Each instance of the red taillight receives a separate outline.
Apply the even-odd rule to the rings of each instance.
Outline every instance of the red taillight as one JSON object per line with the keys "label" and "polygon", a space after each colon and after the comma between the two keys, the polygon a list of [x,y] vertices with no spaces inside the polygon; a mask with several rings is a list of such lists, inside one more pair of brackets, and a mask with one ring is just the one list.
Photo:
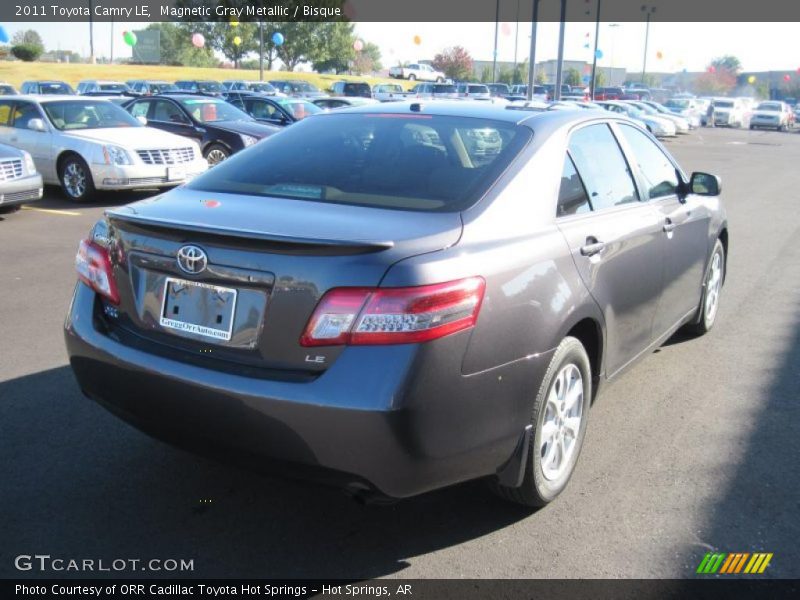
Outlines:
{"label": "red taillight", "polygon": [[104,296],[115,304],[119,303],[119,294],[113,277],[110,256],[108,250],[88,239],[84,239],[80,243],[75,262],[78,278],[96,292]]}
{"label": "red taillight", "polygon": [[406,288],[335,288],[325,294],[314,312],[300,340],[301,346],[389,344],[425,342],[472,327],[476,322],[484,294],[485,282],[480,276],[446,283]]}

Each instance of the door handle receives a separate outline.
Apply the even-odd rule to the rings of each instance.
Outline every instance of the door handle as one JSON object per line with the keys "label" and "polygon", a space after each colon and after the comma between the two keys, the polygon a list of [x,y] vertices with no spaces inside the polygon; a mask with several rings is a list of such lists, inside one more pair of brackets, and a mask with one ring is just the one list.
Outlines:
{"label": "door handle", "polygon": [[584,256],[590,257],[600,253],[605,249],[605,243],[597,240],[597,239],[591,236],[586,238],[586,244],[580,248],[580,253]]}
{"label": "door handle", "polygon": [[663,231],[666,233],[671,233],[676,228],[676,224],[672,222],[672,220],[668,218],[667,218],[663,226]]}

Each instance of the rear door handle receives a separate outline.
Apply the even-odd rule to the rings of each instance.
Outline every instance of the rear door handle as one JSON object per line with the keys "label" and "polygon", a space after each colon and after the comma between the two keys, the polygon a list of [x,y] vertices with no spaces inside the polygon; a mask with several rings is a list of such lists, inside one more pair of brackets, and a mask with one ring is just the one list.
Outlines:
{"label": "rear door handle", "polygon": [[587,237],[585,245],[580,248],[580,251],[583,256],[591,257],[603,251],[605,247],[605,243],[600,241],[593,237]]}
{"label": "rear door handle", "polygon": [[663,230],[665,233],[669,233],[673,231],[676,227],[676,224],[672,222],[671,218],[667,218],[663,226]]}

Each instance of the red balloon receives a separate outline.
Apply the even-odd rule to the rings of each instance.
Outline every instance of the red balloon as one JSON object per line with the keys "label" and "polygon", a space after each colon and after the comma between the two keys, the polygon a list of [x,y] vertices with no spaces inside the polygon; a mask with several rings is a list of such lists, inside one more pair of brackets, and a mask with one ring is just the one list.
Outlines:
{"label": "red balloon", "polygon": [[716,69],[715,66],[712,65],[708,67],[708,72],[711,73],[715,73]]}
{"label": "red balloon", "polygon": [[785,74],[787,75],[784,75],[783,80],[787,82],[791,80],[791,76],[789,74]]}

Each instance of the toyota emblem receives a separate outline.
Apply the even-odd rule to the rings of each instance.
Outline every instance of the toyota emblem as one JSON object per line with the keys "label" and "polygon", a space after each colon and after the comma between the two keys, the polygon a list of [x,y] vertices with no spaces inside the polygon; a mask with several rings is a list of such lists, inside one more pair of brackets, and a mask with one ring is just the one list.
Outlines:
{"label": "toyota emblem", "polygon": [[191,274],[197,274],[205,270],[208,263],[208,259],[206,253],[199,247],[192,245],[185,245],[180,248],[177,253],[177,263],[180,269],[185,272]]}

